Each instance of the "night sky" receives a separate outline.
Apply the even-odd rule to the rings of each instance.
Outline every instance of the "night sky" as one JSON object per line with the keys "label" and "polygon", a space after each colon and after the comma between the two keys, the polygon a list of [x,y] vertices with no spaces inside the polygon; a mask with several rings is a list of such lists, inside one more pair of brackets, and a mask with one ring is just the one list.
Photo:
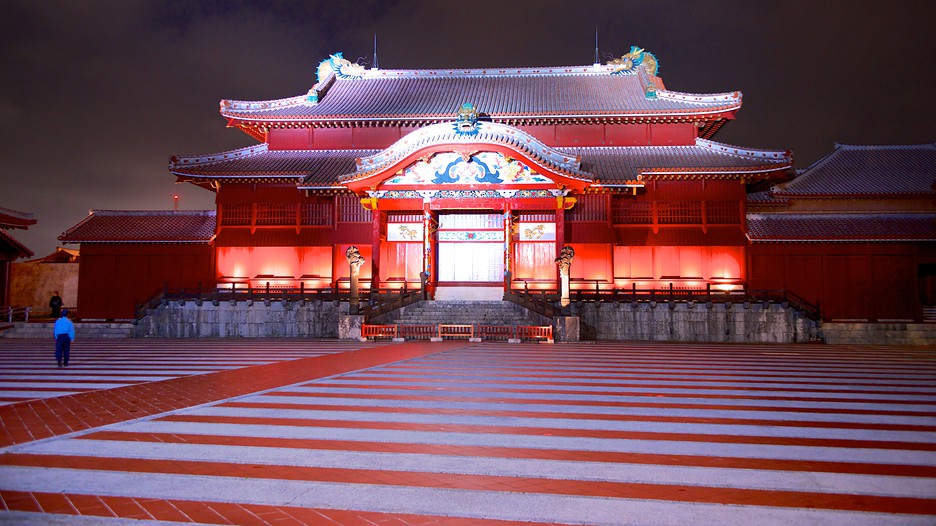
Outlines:
{"label": "night sky", "polygon": [[213,209],[213,193],[188,185],[176,185],[166,166],[170,155],[211,153],[255,144],[246,134],[226,127],[218,112],[219,99],[262,100],[302,95],[313,85],[316,65],[330,54],[341,50],[348,59],[371,65],[376,32],[381,69],[559,66],[592,64],[596,27],[602,61],[624,54],[635,44],[658,56],[661,76],[669,90],[710,93],[740,90],[745,96],[738,117],[715,136],[715,140],[754,148],[793,149],[797,168],[805,168],[833,149],[833,144],[910,144],[936,141],[934,2],[805,1],[550,1],[476,0],[245,2],[90,0],[0,1],[0,171],[0,206],[35,214],[38,225],[11,233],[41,257],[55,249],[57,236],[94,209],[172,209],[172,194],[179,193],[183,209]]}

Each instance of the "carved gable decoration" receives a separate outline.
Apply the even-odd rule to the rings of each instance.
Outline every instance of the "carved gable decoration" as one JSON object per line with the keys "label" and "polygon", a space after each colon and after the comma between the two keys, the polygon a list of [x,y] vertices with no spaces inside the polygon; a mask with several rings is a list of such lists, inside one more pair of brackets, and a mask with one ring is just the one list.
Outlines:
{"label": "carved gable decoration", "polygon": [[481,152],[468,156],[453,152],[446,152],[433,155],[431,159],[418,161],[403,170],[401,174],[392,177],[384,181],[383,186],[460,185],[477,185],[481,184],[508,185],[551,184],[552,180],[538,173],[519,161],[497,152]]}

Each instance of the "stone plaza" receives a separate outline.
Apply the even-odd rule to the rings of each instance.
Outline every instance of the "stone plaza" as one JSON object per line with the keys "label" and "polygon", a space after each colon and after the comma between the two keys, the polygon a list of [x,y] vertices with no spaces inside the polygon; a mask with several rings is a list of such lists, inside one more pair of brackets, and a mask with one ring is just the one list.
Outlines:
{"label": "stone plaza", "polygon": [[0,524],[147,524],[461,524],[746,525],[753,524],[924,525],[936,522],[936,349],[923,347],[724,343],[592,342],[553,344],[448,341],[400,343],[294,339],[140,339],[76,340],[70,367],[56,369],[49,340],[0,339],[0,441]]}

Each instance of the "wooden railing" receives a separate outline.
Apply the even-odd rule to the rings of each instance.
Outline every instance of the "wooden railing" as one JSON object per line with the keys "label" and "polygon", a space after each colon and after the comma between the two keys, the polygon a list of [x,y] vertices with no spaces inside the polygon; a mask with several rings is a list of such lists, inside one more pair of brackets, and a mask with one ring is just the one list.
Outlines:
{"label": "wooden railing", "polygon": [[363,338],[389,338],[393,339],[397,338],[398,330],[398,325],[377,325],[363,324],[361,336]]}
{"label": "wooden railing", "polygon": [[[672,305],[681,302],[721,303],[764,302],[787,304],[803,312],[808,318],[819,320],[819,306],[787,290],[752,290],[741,284],[735,285],[733,289],[723,290],[714,289],[710,283],[704,288],[680,288],[671,283],[665,288],[638,289],[635,283],[628,289],[602,289],[598,280],[587,280],[590,286],[593,282],[594,286],[570,290],[570,302],[574,304],[597,302],[615,303],[620,302],[668,302]],[[549,318],[572,311],[569,307],[564,308],[559,305],[560,296],[555,289],[539,289],[532,292],[524,281],[524,290],[509,290],[504,299],[515,303]]]}
{"label": "wooden railing", "polygon": [[502,326],[463,324],[413,325],[400,325],[386,324],[382,325],[362,324],[361,339],[397,338],[408,339],[432,339],[437,341],[447,339],[462,338],[486,340],[545,341],[553,343],[553,326]]}
{"label": "wooden railing", "polygon": [[438,339],[453,338],[467,338],[472,339],[475,337],[474,332],[474,325],[452,324],[438,324]]}
{"label": "wooden railing", "polygon": [[0,321],[4,321],[8,323],[11,323],[15,321],[27,321],[28,323],[31,309],[30,307],[10,306],[0,306]]}
{"label": "wooden railing", "polygon": [[365,317],[365,319],[370,319],[425,299],[421,290],[417,289],[409,289],[405,287],[401,289],[395,288],[381,288],[368,294],[368,302],[361,302],[361,312]]}
{"label": "wooden railing", "polygon": [[553,326],[517,326],[517,339],[524,340],[540,340],[553,341]]}
{"label": "wooden railing", "polygon": [[[171,302],[184,302],[193,301],[199,303],[206,301],[210,302],[233,301],[311,301],[315,300],[328,301],[350,301],[350,291],[337,291],[331,288],[306,288],[302,283],[299,288],[271,286],[268,282],[264,287],[239,287],[235,286],[204,289],[200,287],[192,289],[182,289],[174,290],[164,286],[162,290],[156,291],[144,302],[136,307],[136,320],[142,319],[150,310]],[[362,305],[370,300],[370,290],[364,289],[358,294]]]}
{"label": "wooden railing", "polygon": [[[181,302],[193,301],[197,302],[244,301],[338,301],[347,302],[351,300],[350,290],[344,289],[322,288],[306,288],[303,282],[299,287],[277,287],[268,283],[262,287],[236,286],[207,289],[203,288],[171,290],[166,286],[152,294],[149,299],[136,307],[136,320],[142,319],[146,315],[148,310],[154,309],[161,305],[176,301]],[[359,303],[359,313],[364,315],[366,319],[383,314],[410,304],[420,301],[424,298],[421,290],[409,288],[405,285],[401,288],[381,288],[373,290],[365,287],[361,288],[358,295]]]}
{"label": "wooden railing", "polygon": [[399,325],[397,334],[399,338],[410,340],[428,340],[437,336],[438,330],[436,326],[431,324],[429,325]]}

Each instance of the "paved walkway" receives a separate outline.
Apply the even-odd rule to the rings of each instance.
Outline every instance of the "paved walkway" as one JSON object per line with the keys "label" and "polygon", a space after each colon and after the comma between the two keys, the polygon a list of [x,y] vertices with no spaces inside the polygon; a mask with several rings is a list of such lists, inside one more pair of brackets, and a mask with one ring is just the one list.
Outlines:
{"label": "paved walkway", "polygon": [[[159,365],[164,370],[192,371],[191,355],[227,347],[230,363],[211,373],[178,377],[1,406],[4,447],[0,456],[0,524],[123,524],[132,519],[171,523],[288,525],[299,524],[694,524],[733,525],[812,524],[871,525],[936,524],[936,351],[923,349],[785,345],[691,345],[648,343],[607,343],[571,345],[431,343],[379,344],[324,343],[332,352],[306,357],[310,342],[172,341],[133,341],[153,349],[192,346],[188,352]],[[0,363],[19,353],[15,342],[0,346]],[[128,342],[87,342],[100,353]],[[40,375],[70,374],[52,367]],[[249,365],[243,352],[263,364]],[[73,367],[84,366],[76,353]]]}

